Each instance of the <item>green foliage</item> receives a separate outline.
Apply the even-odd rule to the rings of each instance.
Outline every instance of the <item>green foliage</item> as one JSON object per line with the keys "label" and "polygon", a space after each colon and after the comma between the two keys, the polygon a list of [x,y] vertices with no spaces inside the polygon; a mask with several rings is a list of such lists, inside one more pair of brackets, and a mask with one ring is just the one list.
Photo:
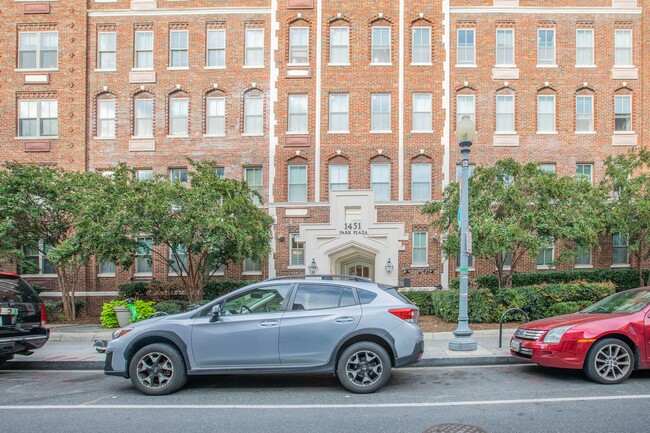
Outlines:
{"label": "green foliage", "polygon": [[[117,328],[119,325],[113,306],[127,306],[127,301],[125,300],[116,299],[103,304],[100,320],[101,324],[106,328]],[[146,320],[150,316],[156,311],[153,306],[154,302],[140,300],[136,300],[134,304],[135,305],[138,316],[136,321]]]}
{"label": "green foliage", "polygon": [[205,285],[203,291],[204,299],[211,300],[223,295],[227,294],[237,289],[256,282],[257,281],[245,280],[209,280]]}
{"label": "green foliage", "polygon": [[175,300],[180,298],[187,299],[181,282],[174,280],[169,280],[165,281],[153,279],[149,284],[148,289],[148,299],[155,302]]}
{"label": "green foliage", "polygon": [[420,309],[420,315],[424,315],[431,314],[432,302],[431,291],[410,291],[400,291],[400,293],[408,299],[415,305]]}
{"label": "green foliage", "polygon": [[[63,312],[63,305],[62,301],[43,301],[46,309],[46,318],[47,322],[65,321],[65,316]],[[85,300],[81,299],[75,299],[75,308],[76,312],[80,312],[86,305]]]}
{"label": "green foliage", "polygon": [[149,282],[131,282],[129,283],[125,283],[118,285],[118,296],[122,299],[147,299],[147,294],[149,286]]}
{"label": "green foliage", "polygon": [[[522,273],[515,273],[512,277],[513,287],[519,287],[531,285],[569,283],[575,281],[600,282],[612,282],[616,287],[616,291],[621,291],[639,287],[639,278],[638,271],[630,269],[599,269],[595,270],[574,270],[542,272]],[[495,291],[498,289],[498,278],[494,275],[484,275],[475,277],[475,281],[478,287],[488,289]],[[644,269],[643,277],[647,280],[650,275],[650,271]],[[459,279],[454,279],[457,284]]]}
{"label": "green foliage", "polygon": [[162,301],[157,303],[152,306],[158,312],[164,312],[168,314],[177,314],[186,311],[188,303],[183,301],[175,301],[170,300],[166,301]]}
{"label": "green foliage", "polygon": [[[569,284],[562,284],[542,285],[501,289],[493,291],[486,289],[469,290],[468,307],[470,322],[478,323],[487,322],[498,322],[505,311],[511,308],[520,308],[529,315],[530,321],[565,313],[571,310],[577,311],[615,292],[614,285],[610,283],[598,283],[576,282]],[[431,292],[432,300],[432,313],[448,322],[455,322],[458,317],[459,292],[455,290]],[[516,317],[513,313],[509,318]]]}
{"label": "green foliage", "polygon": [[145,320],[151,316],[157,310],[152,306],[156,303],[150,301],[136,300],[135,302],[136,310],[138,315],[136,321],[140,321]]}

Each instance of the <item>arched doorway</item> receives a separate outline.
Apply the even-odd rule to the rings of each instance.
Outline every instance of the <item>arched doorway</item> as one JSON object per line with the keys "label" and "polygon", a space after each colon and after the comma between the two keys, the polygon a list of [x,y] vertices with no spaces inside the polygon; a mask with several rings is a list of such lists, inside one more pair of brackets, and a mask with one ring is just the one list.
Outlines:
{"label": "arched doorway", "polygon": [[353,243],[342,249],[340,249],[330,255],[330,262],[332,266],[331,271],[336,274],[353,275],[366,278],[375,279],[375,267],[376,253],[372,251]]}

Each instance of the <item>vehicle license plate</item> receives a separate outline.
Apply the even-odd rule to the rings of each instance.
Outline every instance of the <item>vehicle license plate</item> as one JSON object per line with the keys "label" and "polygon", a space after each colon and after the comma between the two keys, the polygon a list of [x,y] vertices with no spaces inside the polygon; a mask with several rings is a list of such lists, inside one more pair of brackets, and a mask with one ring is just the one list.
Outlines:
{"label": "vehicle license plate", "polygon": [[18,313],[18,308],[0,308],[0,315],[17,315]]}
{"label": "vehicle license plate", "polygon": [[521,341],[513,339],[510,344],[510,349],[515,352],[520,352],[521,348]]}

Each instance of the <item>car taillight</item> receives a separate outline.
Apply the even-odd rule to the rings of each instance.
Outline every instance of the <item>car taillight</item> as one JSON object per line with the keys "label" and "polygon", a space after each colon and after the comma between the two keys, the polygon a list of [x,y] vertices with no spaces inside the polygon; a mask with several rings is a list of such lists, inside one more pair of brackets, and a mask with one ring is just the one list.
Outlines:
{"label": "car taillight", "polygon": [[396,309],[389,309],[388,312],[403,320],[408,322],[417,323],[418,318],[419,314],[419,310],[416,308],[400,308]]}
{"label": "car taillight", "polygon": [[46,309],[44,304],[42,302],[40,305],[40,317],[41,315],[40,323],[40,327],[43,328],[45,327],[46,321]]}

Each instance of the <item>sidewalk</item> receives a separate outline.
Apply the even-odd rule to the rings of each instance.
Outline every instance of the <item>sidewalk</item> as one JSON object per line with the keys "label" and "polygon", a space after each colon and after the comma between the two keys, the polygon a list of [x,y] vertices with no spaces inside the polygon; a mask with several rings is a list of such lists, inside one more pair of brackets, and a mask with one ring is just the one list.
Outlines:
{"label": "sidewalk", "polygon": [[[16,355],[14,360],[6,362],[5,369],[31,369],[84,370],[103,369],[105,355],[97,352],[93,347],[94,340],[110,340],[113,331],[97,325],[52,325],[50,329],[50,338],[48,342],[43,348],[35,350],[31,356]],[[413,367],[421,367],[472,365],[491,365],[523,362],[510,355],[509,350],[509,340],[516,329],[503,329],[502,348],[499,348],[499,330],[481,330],[475,331],[472,337],[477,341],[477,350],[466,352],[452,351],[448,349],[448,342],[454,337],[452,332],[424,333],[425,349],[422,360]]]}

